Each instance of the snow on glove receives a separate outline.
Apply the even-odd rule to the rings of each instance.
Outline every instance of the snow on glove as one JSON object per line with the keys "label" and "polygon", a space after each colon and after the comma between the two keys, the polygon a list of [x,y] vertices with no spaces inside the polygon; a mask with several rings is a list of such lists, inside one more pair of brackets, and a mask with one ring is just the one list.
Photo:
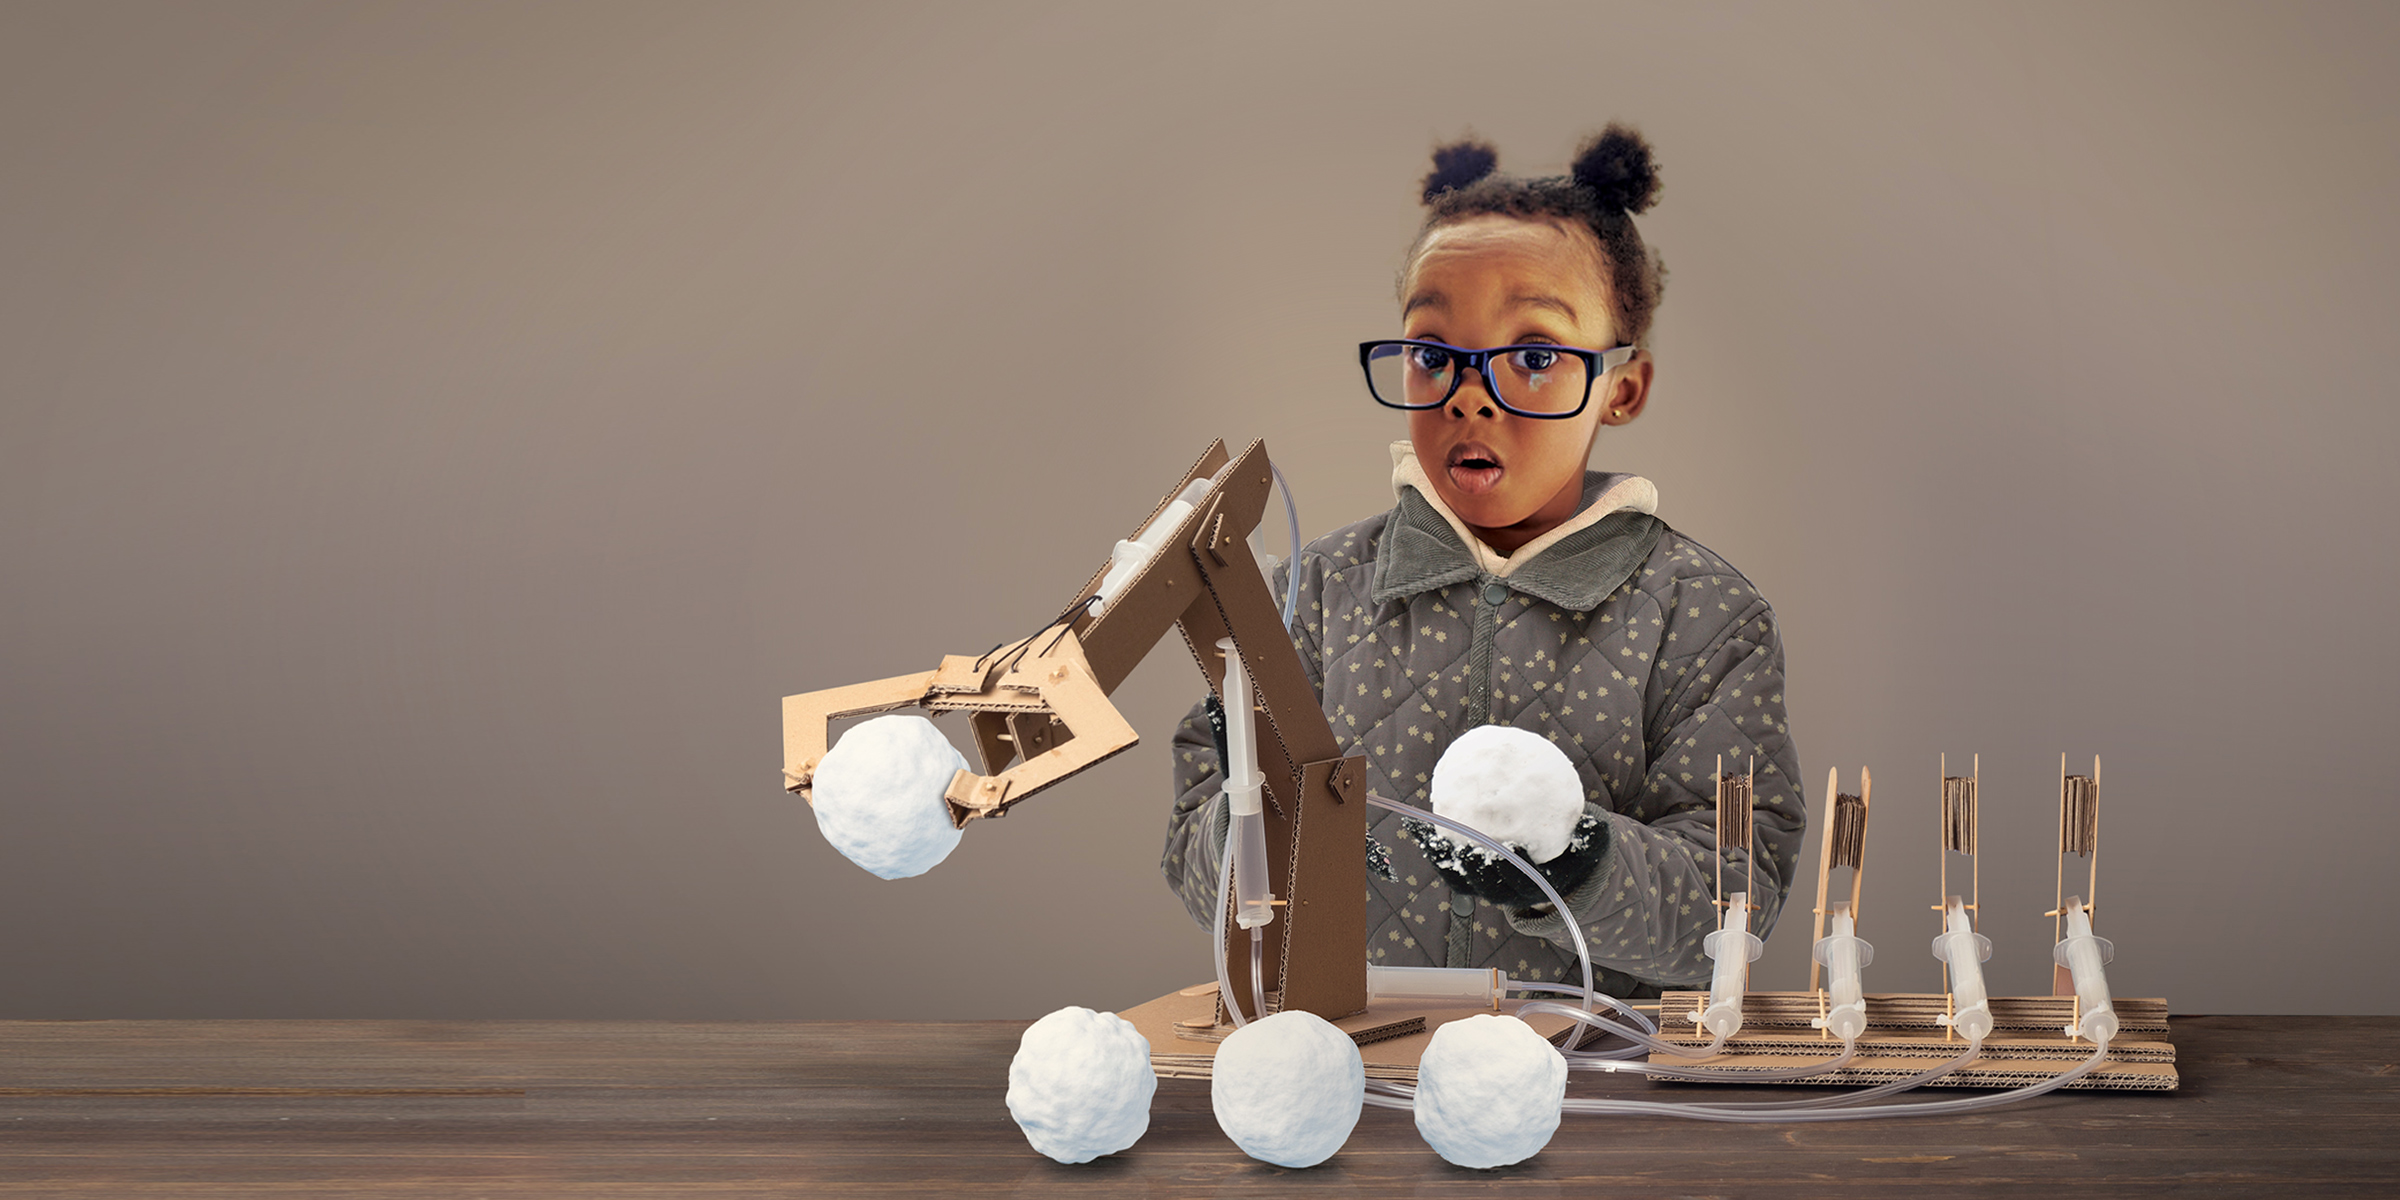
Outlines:
{"label": "snow on glove", "polygon": [[[1527,908],[1548,903],[1548,899],[1520,869],[1479,846],[1456,844],[1447,834],[1427,822],[1405,818],[1402,825],[1449,887],[1503,906]],[[1596,811],[1587,813],[1575,826],[1566,851],[1535,866],[1562,897],[1582,883],[1606,852],[1610,838],[1606,820]],[[1524,847],[1504,842],[1523,856]]]}

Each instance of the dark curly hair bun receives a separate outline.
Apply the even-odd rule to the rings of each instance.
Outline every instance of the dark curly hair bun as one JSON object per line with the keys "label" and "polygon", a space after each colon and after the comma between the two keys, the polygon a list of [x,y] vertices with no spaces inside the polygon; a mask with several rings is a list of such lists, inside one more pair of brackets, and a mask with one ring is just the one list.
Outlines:
{"label": "dark curly hair bun", "polygon": [[1466,187],[1489,176],[1497,167],[1497,150],[1488,143],[1469,137],[1449,145],[1438,147],[1433,153],[1434,169],[1424,178],[1422,196],[1423,203],[1431,204],[1444,192]]}
{"label": "dark curly hair bun", "polygon": [[1577,185],[1591,191],[1603,209],[1639,213],[1654,204],[1659,188],[1658,174],[1651,147],[1636,129],[1612,122],[1596,137],[1586,142],[1573,161],[1571,176]]}

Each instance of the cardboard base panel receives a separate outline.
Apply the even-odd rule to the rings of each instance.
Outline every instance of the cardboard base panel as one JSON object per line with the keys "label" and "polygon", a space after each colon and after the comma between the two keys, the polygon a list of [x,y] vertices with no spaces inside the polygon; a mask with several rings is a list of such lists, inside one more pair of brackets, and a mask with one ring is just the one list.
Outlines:
{"label": "cardboard base panel", "polygon": [[[2074,1013],[2073,997],[1991,997],[1995,1029],[1977,1061],[1922,1086],[2006,1088],[2035,1084],[2081,1064],[2092,1055],[2093,1044],[2063,1034]],[[1887,1083],[1920,1073],[1964,1051],[1968,1045],[1934,1020],[1948,1013],[1948,999],[1940,994],[1868,994],[1865,999],[1870,1024],[1851,1063],[1841,1069],[1788,1082],[1808,1086],[1851,1086]],[[1744,995],[1744,1027],[1704,1064],[1653,1052],[1650,1062],[1720,1067],[1729,1071],[1762,1071],[1800,1066],[1839,1054],[1839,1043],[1807,1024],[1821,1012],[1816,992],[1763,992]],[[2163,998],[2114,1000],[2121,1028],[2101,1066],[2061,1089],[2174,1091],[2179,1083]],[[1707,1045],[1685,1014],[1708,1005],[1704,992],[1668,992],[1661,998],[1662,1038],[1685,1045]]]}
{"label": "cardboard base panel", "polygon": [[[1923,1086],[2009,1088],[2035,1084],[2080,1064],[2091,1055],[2092,1044],[2066,1038],[2061,1031],[2072,1011],[2072,998],[2013,997],[1990,1000],[1997,1027],[1977,1062]],[[1923,1072],[1966,1049],[1931,1019],[1948,1011],[1942,995],[1886,994],[1866,997],[1871,1024],[1850,1065],[1789,1083],[1823,1086],[1864,1086],[1891,1082]],[[1745,1026],[1715,1057],[1702,1061],[1653,1053],[1650,1062],[1719,1068],[1732,1072],[1784,1069],[1830,1058],[1839,1052],[1839,1044],[1806,1024],[1818,1011],[1815,993],[1751,993],[1745,997]],[[1151,1043],[1153,1067],[1161,1078],[1209,1079],[1216,1047],[1234,1028],[1214,1023],[1214,982],[1181,990],[1121,1012]],[[1368,1079],[1414,1085],[1419,1060],[1437,1027],[1451,1021],[1495,1011],[1491,1006],[1434,1006],[1378,1002],[1366,1012],[1333,1023],[1358,1040]],[[2069,1089],[2172,1091],[2179,1082],[2162,999],[2116,1000],[2122,1030],[2100,1068],[2065,1086]],[[1662,999],[1662,1037],[1681,1044],[1706,1045],[1682,1015],[1706,1004],[1706,993],[1668,992]],[[1530,1024],[1546,1037],[1561,1041],[1571,1023],[1562,1017],[1536,1016]],[[1640,1074],[1641,1062],[1628,1061],[1624,1074]]]}

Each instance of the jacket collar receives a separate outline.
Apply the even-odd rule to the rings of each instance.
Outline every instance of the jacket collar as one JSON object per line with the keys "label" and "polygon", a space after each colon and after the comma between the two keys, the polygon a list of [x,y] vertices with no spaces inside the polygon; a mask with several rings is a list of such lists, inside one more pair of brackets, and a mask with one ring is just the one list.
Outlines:
{"label": "jacket collar", "polygon": [[1580,517],[1615,494],[1636,502],[1585,522],[1523,560],[1510,558],[1505,576],[1493,573],[1465,541],[1437,498],[1408,483],[1396,488],[1398,499],[1380,539],[1372,598],[1378,604],[1489,575],[1505,579],[1509,587],[1571,611],[1589,611],[1629,578],[1649,556],[1665,526],[1645,509],[1655,506],[1655,489],[1636,476],[1586,471]]}

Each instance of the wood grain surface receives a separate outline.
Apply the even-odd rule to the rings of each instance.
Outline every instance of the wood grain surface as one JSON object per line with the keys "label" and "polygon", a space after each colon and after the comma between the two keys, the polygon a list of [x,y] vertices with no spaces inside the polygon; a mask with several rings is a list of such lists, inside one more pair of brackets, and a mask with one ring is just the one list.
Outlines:
{"label": "wood grain surface", "polygon": [[[1731,1126],[1664,1119],[1569,1117],[1546,1151],[1525,1165],[1489,1172],[1451,1168],[1425,1147],[1406,1113],[1368,1109],[1344,1151],[1319,1168],[1291,1172],[1246,1158],[1216,1128],[1204,1082],[1162,1080],[1148,1133],[1131,1151],[1079,1168],[1033,1153],[1003,1107],[1007,1067],[1024,1024],[282,1021],[0,1022],[0,1196],[689,1197],[922,1194],[1405,1197],[1500,1193],[1534,1196],[2020,1194],[2057,1187],[2086,1195],[2400,1195],[2400,1018],[2176,1017],[2184,1088],[2175,1094],[2057,1094],[1976,1116],[1806,1125]],[[1737,1091],[1578,1077],[1575,1094],[1731,1098]]]}

